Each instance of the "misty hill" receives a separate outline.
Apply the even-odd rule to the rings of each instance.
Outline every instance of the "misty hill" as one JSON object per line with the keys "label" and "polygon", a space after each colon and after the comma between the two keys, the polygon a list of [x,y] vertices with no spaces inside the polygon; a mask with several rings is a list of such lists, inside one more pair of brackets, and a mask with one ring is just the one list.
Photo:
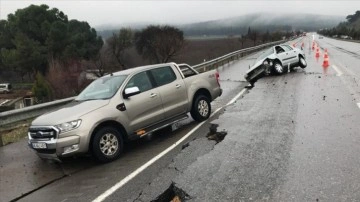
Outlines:
{"label": "misty hill", "polygon": [[[285,14],[263,13],[258,13],[254,14],[250,14],[237,17],[216,20],[203,22],[179,25],[172,24],[183,31],[185,36],[221,35],[233,35],[246,34],[250,25],[252,30],[256,30],[262,32],[269,30],[270,32],[277,31],[293,31],[297,30],[310,31],[315,31],[322,28],[333,27],[345,20],[345,16],[332,16],[308,14]],[[113,32],[119,30],[122,26],[117,29],[113,29],[114,26],[107,30],[103,25],[102,27],[103,31],[99,31],[99,34],[105,38],[111,36]],[[140,29],[146,27],[146,25],[139,26],[139,24],[133,25],[128,25],[125,27],[130,27],[134,29]]]}
{"label": "misty hill", "polygon": [[360,10],[359,10],[354,13],[356,14],[348,15],[346,18],[347,21],[342,22],[337,25],[338,26],[331,28],[333,27],[323,29],[319,29],[318,33],[319,33],[326,36],[333,37],[338,37],[344,39],[349,39],[360,40]]}
{"label": "misty hill", "polygon": [[345,20],[345,16],[331,16],[308,14],[284,14],[262,13],[258,13],[256,14],[252,14],[231,18],[217,20],[205,22],[196,23],[179,26],[179,28],[183,30],[185,34],[189,36],[196,35],[217,35],[246,34],[249,26],[250,26],[252,30],[257,30],[261,32],[265,32],[266,30],[273,31],[293,31],[297,30],[310,31],[315,31],[321,28],[331,27],[335,26],[340,22]]}
{"label": "misty hill", "polygon": [[348,15],[347,17],[348,23],[348,27],[351,28],[358,30],[360,29],[360,10],[356,11],[356,13],[352,15]]}

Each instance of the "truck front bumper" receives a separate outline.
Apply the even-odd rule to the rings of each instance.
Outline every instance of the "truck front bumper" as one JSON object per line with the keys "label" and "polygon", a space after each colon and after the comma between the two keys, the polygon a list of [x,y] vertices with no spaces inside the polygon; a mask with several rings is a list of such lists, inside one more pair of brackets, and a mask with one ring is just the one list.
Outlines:
{"label": "truck front bumper", "polygon": [[73,136],[68,136],[63,138],[55,139],[54,138],[46,140],[36,139],[32,139],[30,136],[29,139],[28,144],[30,148],[34,149],[39,157],[46,159],[59,160],[59,157],[65,157],[74,155],[78,153],[81,153],[80,146],[80,137],[75,135]]}

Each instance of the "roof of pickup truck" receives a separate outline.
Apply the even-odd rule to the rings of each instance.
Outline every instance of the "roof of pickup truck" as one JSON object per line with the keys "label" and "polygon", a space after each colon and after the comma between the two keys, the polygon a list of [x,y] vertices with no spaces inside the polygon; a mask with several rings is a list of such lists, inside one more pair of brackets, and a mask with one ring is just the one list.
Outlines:
{"label": "roof of pickup truck", "polygon": [[[150,69],[157,67],[159,67],[171,65],[176,64],[174,63],[163,63],[161,64],[149,65],[136,67],[129,69],[116,72],[113,72],[113,75],[128,75],[134,72],[138,72],[143,70]],[[109,74],[104,77],[109,76],[110,76],[110,74]]]}

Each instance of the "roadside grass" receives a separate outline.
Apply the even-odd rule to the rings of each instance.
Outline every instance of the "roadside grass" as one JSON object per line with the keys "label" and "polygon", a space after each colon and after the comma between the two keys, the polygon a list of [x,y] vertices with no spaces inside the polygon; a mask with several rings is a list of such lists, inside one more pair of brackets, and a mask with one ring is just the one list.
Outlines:
{"label": "roadside grass", "polygon": [[18,141],[26,137],[27,135],[28,127],[29,126],[25,124],[23,125],[18,127],[14,129],[7,131],[0,132],[0,138],[2,138],[3,143],[4,147],[5,145],[13,143]]}
{"label": "roadside grass", "polygon": [[29,119],[12,124],[5,125],[1,127],[0,132],[0,147],[3,146],[16,142],[26,137],[27,136],[27,132],[31,122],[33,121],[33,118],[32,118],[30,119]]}

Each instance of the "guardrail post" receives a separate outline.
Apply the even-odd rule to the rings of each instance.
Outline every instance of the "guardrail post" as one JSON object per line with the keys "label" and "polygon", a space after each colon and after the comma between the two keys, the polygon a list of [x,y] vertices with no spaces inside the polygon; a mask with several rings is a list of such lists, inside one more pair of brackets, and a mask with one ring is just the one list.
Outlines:
{"label": "guardrail post", "polygon": [[0,136],[0,147],[3,146],[3,141],[1,133]]}

